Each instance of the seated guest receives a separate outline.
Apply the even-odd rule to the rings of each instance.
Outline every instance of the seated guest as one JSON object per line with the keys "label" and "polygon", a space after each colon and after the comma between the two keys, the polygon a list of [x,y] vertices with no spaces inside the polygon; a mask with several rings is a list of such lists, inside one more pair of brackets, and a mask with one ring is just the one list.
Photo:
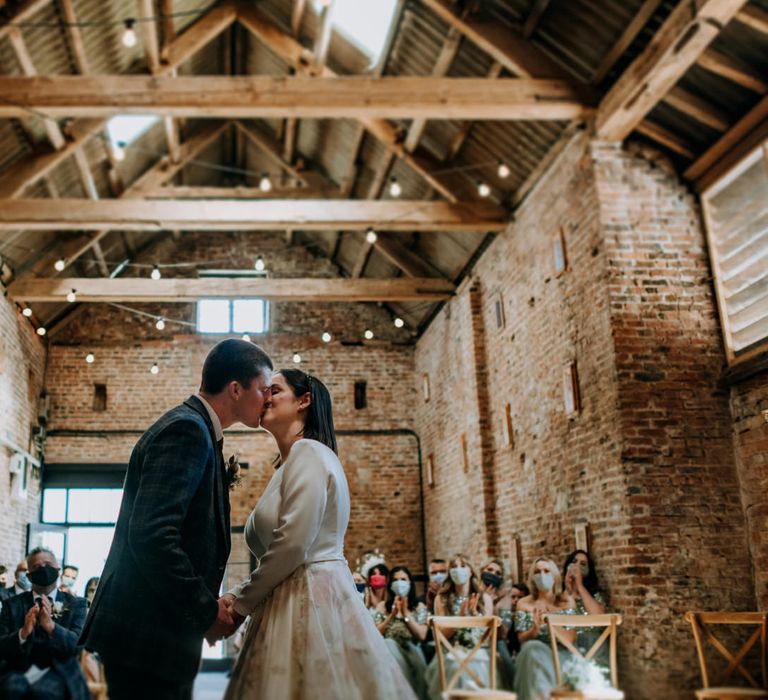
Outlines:
{"label": "seated guest", "polygon": [[389,586],[385,608],[386,612],[376,611],[374,618],[377,627],[384,637],[387,646],[419,698],[425,698],[425,680],[426,662],[418,644],[426,639],[428,629],[427,625],[428,611],[425,605],[417,601],[410,571],[405,566],[397,566],[390,571]]}
{"label": "seated guest", "polygon": [[2,605],[2,601],[14,594],[13,588],[9,587],[8,575],[8,571],[6,567],[0,564],[0,606]]}
{"label": "seated guest", "polygon": [[420,599],[426,606],[430,614],[434,612],[434,601],[440,589],[448,577],[448,566],[446,560],[439,558],[430,560],[428,567],[428,571],[429,581],[425,595]]}
{"label": "seated guest", "polygon": [[366,588],[367,590],[367,585],[365,577],[357,571],[352,572],[353,581],[356,587],[356,589],[361,596],[363,602],[366,602],[367,597]]}
{"label": "seated guest", "polygon": [[100,581],[100,577],[91,577],[87,582],[85,588],[85,597],[89,608],[92,603]]}
{"label": "seated guest", "polygon": [[496,613],[500,618],[502,622],[500,633],[501,638],[505,640],[509,653],[514,657],[520,649],[520,644],[514,626],[514,617],[517,609],[517,605],[520,600],[531,593],[525,583],[518,582],[509,584],[503,595],[496,604]]}
{"label": "seated guest", "polygon": [[4,664],[4,674],[0,679],[0,696],[5,700],[20,700],[27,697],[76,700],[89,700],[90,695],[79,665],[77,644],[86,616],[86,601],[58,590],[59,567],[55,555],[47,549],[35,548],[27,557],[32,590],[8,599],[0,612],[0,659]]}
{"label": "seated guest", "polygon": [[[547,613],[566,614],[576,614],[574,598],[562,589],[562,578],[555,562],[547,558],[537,558],[531,567],[528,582],[531,594],[518,601],[515,619],[515,629],[522,648],[516,658],[514,688],[519,700],[547,700],[556,685],[556,681],[551,649],[549,627],[542,619]],[[575,631],[566,631],[565,635],[573,642],[576,636]],[[565,652],[561,652],[564,661],[567,656]]]}
{"label": "seated guest", "polygon": [[368,569],[367,575],[366,606],[373,616],[378,612],[384,613],[386,610],[387,585],[389,574],[389,568],[384,564],[377,564]]}
{"label": "seated guest", "polygon": [[15,572],[15,580],[13,590],[15,596],[31,590],[32,586],[31,582],[28,577],[28,568],[26,560],[22,560],[17,566]]}
{"label": "seated guest", "polygon": [[79,571],[79,568],[71,564],[67,564],[63,566],[60,582],[59,590],[63,592],[75,595],[74,589]]}
{"label": "seated guest", "polygon": [[[449,562],[449,579],[444,583],[435,600],[435,616],[483,616],[483,610],[493,610],[493,602],[490,594],[484,593],[472,567],[464,555],[457,554]],[[460,656],[467,654],[484,632],[483,628],[466,628],[457,630],[446,630],[442,633],[451,643]],[[483,648],[474,654],[468,666],[487,687],[489,676],[490,660],[487,649]],[[437,700],[441,697],[440,680],[437,657],[430,661],[427,670],[426,679],[428,690],[428,697]],[[479,689],[471,674],[463,674],[454,688],[460,689]],[[446,678],[450,678],[457,668],[457,664],[452,654],[444,654]],[[497,687],[503,687],[501,680],[497,679]]]}
{"label": "seated guest", "polygon": [[[563,567],[563,573],[566,590],[575,600],[577,614],[585,615],[592,614],[604,614],[606,610],[606,599],[599,586],[597,575],[592,559],[585,550],[577,549],[569,554]],[[602,632],[602,628],[587,627],[577,629],[577,640],[576,645],[579,650],[586,653]],[[597,653],[595,660],[602,665],[608,666],[608,645],[604,644]]]}

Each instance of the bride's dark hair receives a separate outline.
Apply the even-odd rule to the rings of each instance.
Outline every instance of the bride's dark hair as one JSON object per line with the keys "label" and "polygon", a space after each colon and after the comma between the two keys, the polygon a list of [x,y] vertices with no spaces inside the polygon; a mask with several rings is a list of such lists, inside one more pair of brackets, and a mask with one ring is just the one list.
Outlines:
{"label": "bride's dark hair", "polygon": [[332,410],[332,402],[329,391],[320,380],[298,369],[292,368],[286,368],[278,371],[286,380],[297,398],[309,393],[311,397],[311,402],[306,412],[305,421],[302,437],[315,440],[322,443],[331,449],[334,453],[338,453]]}

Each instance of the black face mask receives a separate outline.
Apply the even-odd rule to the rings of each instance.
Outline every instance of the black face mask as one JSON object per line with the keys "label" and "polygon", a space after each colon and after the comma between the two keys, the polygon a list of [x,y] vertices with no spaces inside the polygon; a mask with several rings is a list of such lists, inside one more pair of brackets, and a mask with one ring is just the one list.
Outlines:
{"label": "black face mask", "polygon": [[365,583],[356,583],[356,588],[359,593],[361,593],[365,591],[366,585]]}
{"label": "black face mask", "polygon": [[59,575],[59,569],[49,565],[45,565],[29,572],[28,577],[33,584],[40,587],[47,587],[56,582]]}
{"label": "black face mask", "polygon": [[498,576],[489,572],[483,572],[481,575],[481,579],[483,583],[487,586],[491,586],[497,588],[501,585],[502,579]]}

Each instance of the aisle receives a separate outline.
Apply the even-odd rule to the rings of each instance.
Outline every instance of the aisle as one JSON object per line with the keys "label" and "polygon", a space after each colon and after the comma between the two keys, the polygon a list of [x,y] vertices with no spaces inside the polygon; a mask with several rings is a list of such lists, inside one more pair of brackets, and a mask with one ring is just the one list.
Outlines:
{"label": "aisle", "polygon": [[223,696],[227,683],[228,679],[224,672],[205,672],[198,674],[195,682],[193,700],[220,700]]}

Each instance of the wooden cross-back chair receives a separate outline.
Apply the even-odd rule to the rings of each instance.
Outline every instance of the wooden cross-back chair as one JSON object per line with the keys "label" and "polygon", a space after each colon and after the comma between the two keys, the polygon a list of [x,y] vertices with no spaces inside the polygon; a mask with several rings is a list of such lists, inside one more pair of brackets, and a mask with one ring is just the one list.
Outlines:
{"label": "wooden cross-back chair", "polygon": [[[501,700],[517,700],[514,693],[496,690],[496,652],[497,630],[501,623],[500,617],[492,616],[435,616],[430,619],[430,625],[434,637],[442,695],[445,700],[457,700],[470,699],[475,700],[497,698]],[[456,630],[465,628],[485,628],[484,633],[462,657],[444,634],[444,630]],[[486,643],[488,647],[489,663],[489,680],[487,686],[469,665]],[[467,674],[477,685],[479,690],[455,689],[463,673]],[[445,652],[455,660],[457,668],[450,678],[446,679]]]}
{"label": "wooden cross-back chair", "polygon": [[[609,666],[611,686],[618,691],[617,644],[617,628],[622,622],[622,617],[616,614],[581,615],[562,614],[546,614],[543,619],[549,626],[553,660],[557,685],[562,686],[562,675],[557,645],[560,644],[576,656],[590,662],[607,641],[609,645]],[[601,634],[586,653],[582,653],[564,634],[564,628],[604,628]],[[561,697],[584,697],[577,692],[568,691]],[[558,697],[558,693],[554,692],[552,697]],[[611,697],[619,697],[614,693]]]}
{"label": "wooden cross-back chair", "polygon": [[[760,612],[698,612],[688,611],[684,617],[691,625],[696,647],[704,687],[695,692],[697,700],[734,700],[742,698],[768,698],[768,685],[766,636],[768,613]],[[715,636],[710,627],[716,625],[740,625],[755,626],[755,630],[736,653],[732,654],[722,641]],[[705,638],[729,664],[714,687],[711,683],[710,674],[704,652],[704,642]],[[744,659],[759,640],[760,646],[760,657],[761,683],[758,682],[743,664]],[[749,683],[750,687],[742,687],[730,685],[732,676],[736,671]]]}

